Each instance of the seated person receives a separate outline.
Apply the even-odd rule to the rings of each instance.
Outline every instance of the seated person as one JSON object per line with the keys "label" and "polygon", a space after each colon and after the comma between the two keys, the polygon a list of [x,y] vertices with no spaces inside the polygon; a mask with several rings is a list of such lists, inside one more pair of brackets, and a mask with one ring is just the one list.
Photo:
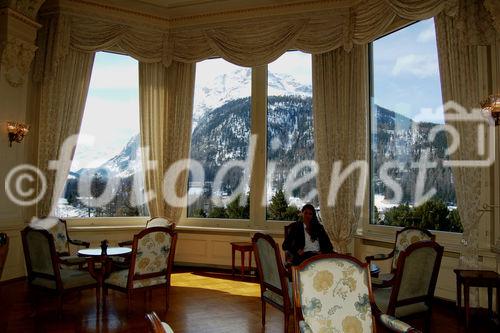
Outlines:
{"label": "seated person", "polygon": [[311,204],[307,204],[302,208],[299,220],[290,225],[288,233],[285,237],[282,247],[285,251],[287,255],[286,257],[287,265],[298,265],[306,259],[318,254],[331,253],[333,252],[333,247],[327,234],[323,227],[319,222],[314,208]]}

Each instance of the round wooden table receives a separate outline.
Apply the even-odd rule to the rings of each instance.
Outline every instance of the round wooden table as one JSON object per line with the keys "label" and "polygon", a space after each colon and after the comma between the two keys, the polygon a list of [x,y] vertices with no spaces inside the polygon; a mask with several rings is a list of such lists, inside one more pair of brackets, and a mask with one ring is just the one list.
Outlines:
{"label": "round wooden table", "polygon": [[[125,247],[108,247],[107,249],[106,256],[116,256],[130,254],[132,250],[131,248]],[[102,249],[100,248],[89,248],[87,249],[80,249],[78,252],[78,256],[85,257],[100,257],[102,254]]]}

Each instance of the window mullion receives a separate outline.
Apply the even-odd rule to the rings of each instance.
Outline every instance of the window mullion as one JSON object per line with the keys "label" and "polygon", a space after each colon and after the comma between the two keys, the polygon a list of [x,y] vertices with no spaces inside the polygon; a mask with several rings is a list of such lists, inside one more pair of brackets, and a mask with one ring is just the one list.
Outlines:
{"label": "window mullion", "polygon": [[252,226],[264,227],[266,219],[266,207],[262,203],[262,198],[265,198],[266,167],[267,155],[266,157],[267,137],[267,79],[267,65],[252,68],[252,100],[251,127],[251,134],[257,136],[257,144],[255,152],[255,156],[251,178],[250,191],[250,219]]}

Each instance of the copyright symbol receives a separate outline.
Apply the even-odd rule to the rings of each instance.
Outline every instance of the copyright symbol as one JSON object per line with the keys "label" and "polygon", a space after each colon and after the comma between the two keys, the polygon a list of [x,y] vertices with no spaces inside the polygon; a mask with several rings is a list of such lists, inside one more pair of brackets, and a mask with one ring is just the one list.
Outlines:
{"label": "copyright symbol", "polygon": [[[20,206],[30,206],[39,202],[44,196],[47,189],[47,181],[42,171],[34,166],[27,164],[24,164],[17,166],[10,170],[5,179],[5,191],[9,199],[14,203]],[[22,185],[25,181],[36,184],[36,179],[40,179],[40,189],[38,195],[34,198],[29,200],[27,199],[33,197],[35,190],[31,187],[25,190]],[[33,174],[35,174],[37,178],[35,178]]]}

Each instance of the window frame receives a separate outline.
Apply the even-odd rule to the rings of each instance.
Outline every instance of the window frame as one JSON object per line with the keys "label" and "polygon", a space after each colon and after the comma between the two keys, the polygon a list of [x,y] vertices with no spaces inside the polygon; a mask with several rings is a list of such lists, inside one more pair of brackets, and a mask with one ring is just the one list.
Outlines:
{"label": "window frame", "polygon": [[[374,103],[374,80],[373,43],[377,40],[385,37],[391,34],[415,24],[421,21],[415,21],[378,37],[368,45],[369,59],[368,67],[369,73],[369,107],[368,124],[367,128],[368,132],[368,162],[370,171],[367,194],[369,196],[366,201],[368,204],[364,206],[362,217],[361,226],[357,231],[357,237],[376,240],[389,241],[393,244],[396,231],[403,229],[401,226],[392,226],[371,224],[373,216],[373,207],[374,201],[372,181],[373,167],[371,151],[372,139],[372,118],[373,114],[372,110]],[[460,252],[460,244],[464,233],[435,230],[430,230],[436,237],[437,242],[445,245],[446,251]]]}

